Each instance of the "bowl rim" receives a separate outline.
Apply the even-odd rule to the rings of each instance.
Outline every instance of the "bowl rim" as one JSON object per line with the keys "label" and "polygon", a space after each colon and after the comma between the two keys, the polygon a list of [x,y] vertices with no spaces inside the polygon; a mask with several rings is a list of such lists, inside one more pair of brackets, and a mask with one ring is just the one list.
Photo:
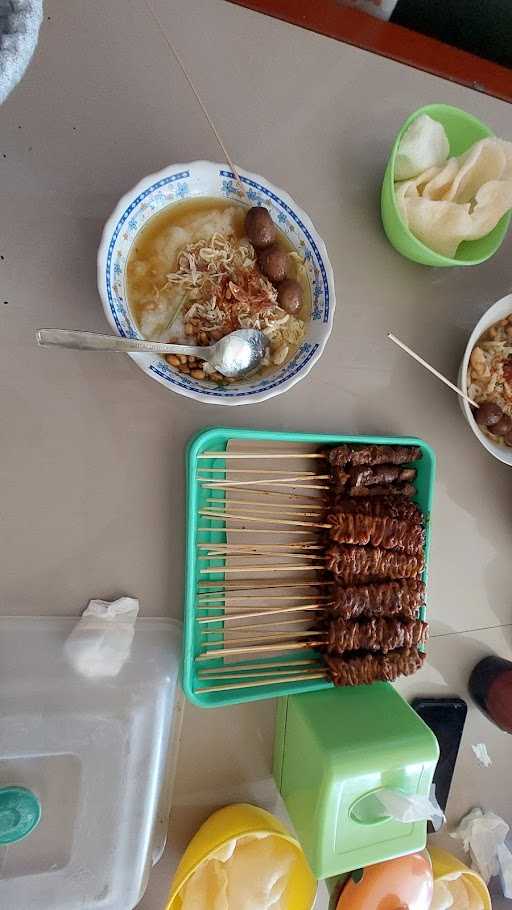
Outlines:
{"label": "bowl rim", "polygon": [[[459,384],[463,392],[467,395],[467,373],[471,353],[481,335],[495,322],[504,317],[505,313],[498,317],[494,315],[497,311],[508,310],[507,315],[512,313],[512,292],[496,301],[487,308],[476,324],[468,340],[459,370]],[[474,417],[470,406],[466,400],[461,398],[460,405],[468,423],[478,440],[490,454],[502,463],[512,466],[512,448],[504,449],[491,441],[479,427]]]}
{"label": "bowl rim", "polygon": [[[446,256],[434,250],[426,245],[413,234],[404,220],[397,204],[394,189],[394,179],[395,163],[399,145],[406,129],[420,116],[424,114],[431,116],[433,111],[441,109],[455,113],[487,132],[487,139],[496,136],[491,128],[477,117],[455,106],[442,103],[431,103],[416,110],[405,120],[395,138],[388,161],[385,178],[391,184],[391,204],[403,230],[409,240],[415,244],[417,248],[422,254],[436,257],[439,266],[468,266],[480,264],[488,259],[492,254],[463,260]],[[507,212],[500,220],[507,219],[504,223],[503,234],[494,252],[498,250],[502,243],[510,223],[512,212]]]}
{"label": "bowl rim", "polygon": [[[276,386],[246,395],[230,398],[212,397],[205,393],[184,387],[170,387],[164,378],[147,369],[144,358],[148,355],[133,353],[127,354],[143,371],[170,391],[203,403],[227,406],[234,406],[258,403],[284,393],[307,376],[322,354],[332,332],[336,302],[334,274],[325,243],[310,217],[287,192],[271,183],[268,179],[242,168],[237,168],[242,181],[260,183],[292,210],[312,236],[322,262],[329,293],[329,312],[327,322],[323,324],[323,336],[316,342],[316,348],[299,370]],[[229,170],[229,164],[204,159],[199,159],[188,162],[171,164],[142,178],[120,198],[104,225],[99,243],[97,257],[97,285],[104,312],[108,322],[117,335],[122,335],[112,314],[105,285],[110,244],[117,225],[131,203],[143,192],[159,181],[176,173],[203,167]]]}

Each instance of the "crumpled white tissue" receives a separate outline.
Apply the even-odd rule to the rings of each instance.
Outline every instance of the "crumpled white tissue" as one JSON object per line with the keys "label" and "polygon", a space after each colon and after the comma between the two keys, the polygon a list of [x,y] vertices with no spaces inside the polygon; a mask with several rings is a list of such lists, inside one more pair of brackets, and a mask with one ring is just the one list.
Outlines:
{"label": "crumpled white tissue", "polygon": [[485,882],[489,882],[490,878],[499,874],[505,887],[509,890],[509,894],[504,891],[506,897],[512,896],[512,855],[504,843],[510,829],[508,824],[492,811],[475,808],[461,820],[457,829],[451,833],[451,837],[462,842],[465,851],[469,852],[473,868],[480,873]]}
{"label": "crumpled white tissue", "polygon": [[418,794],[408,795],[401,792],[389,789],[383,789],[376,791],[372,794],[373,799],[382,806],[383,814],[403,823],[409,823],[426,820],[430,820],[436,831],[440,829],[446,819],[435,797],[435,788],[432,787],[429,797]]}
{"label": "crumpled white tissue", "polygon": [[133,639],[135,623],[139,609],[139,601],[131,597],[122,597],[113,602],[98,600],[91,600],[66,642],[64,646],[65,655],[76,671],[82,675],[91,678],[112,677],[117,676],[129,656]]}

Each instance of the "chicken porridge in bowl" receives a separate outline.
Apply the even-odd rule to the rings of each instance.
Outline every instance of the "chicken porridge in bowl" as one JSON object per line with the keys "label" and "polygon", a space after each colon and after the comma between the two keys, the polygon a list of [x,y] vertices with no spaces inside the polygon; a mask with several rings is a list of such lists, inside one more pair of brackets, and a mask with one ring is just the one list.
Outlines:
{"label": "chicken porridge in bowl", "polygon": [[[126,278],[129,306],[143,337],[149,340],[208,346],[238,328],[257,328],[264,332],[271,344],[260,373],[265,375],[292,358],[305,338],[305,325],[311,314],[311,294],[304,261],[285,237],[276,228],[274,240],[258,250],[248,238],[246,226],[247,207],[224,200],[199,198],[172,205],[153,217],[136,237],[127,263]],[[190,357],[168,355],[167,362],[181,372],[199,380],[209,380],[219,384],[230,382],[205,363]],[[272,246],[283,259],[284,277],[278,282],[271,265],[270,273],[274,281],[263,272],[266,264],[262,252]],[[281,292],[283,283],[297,291],[293,298]]]}
{"label": "chicken porridge in bowl", "polygon": [[325,246],[307,214],[284,192],[257,175],[240,172],[242,190],[227,165],[198,161],[172,166],[145,178],[120,201],[104,228],[98,255],[98,286],[107,319],[120,336],[205,345],[240,327],[259,326],[271,342],[268,362],[252,375],[230,382],[207,371],[204,362],[180,356],[167,359],[151,352],[128,354],[146,374],[170,390],[202,402],[231,405],[259,402],[284,392],[306,376],[322,354],[332,329],[335,301],[334,279]]}

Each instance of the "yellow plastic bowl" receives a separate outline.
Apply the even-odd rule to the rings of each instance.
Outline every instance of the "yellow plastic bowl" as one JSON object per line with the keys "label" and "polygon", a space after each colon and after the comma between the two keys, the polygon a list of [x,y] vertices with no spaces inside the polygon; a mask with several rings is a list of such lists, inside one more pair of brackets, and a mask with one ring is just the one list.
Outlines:
{"label": "yellow plastic bowl", "polygon": [[471,869],[456,857],[444,850],[429,845],[428,848],[432,863],[434,878],[436,880],[459,870],[466,878],[470,878],[482,901],[485,910],[492,910],[492,904],[489,892],[485,883],[478,873]]}
{"label": "yellow plastic bowl", "polygon": [[252,834],[268,834],[288,843],[296,855],[296,861],[291,873],[284,899],[286,910],[311,910],[316,896],[317,882],[308,866],[305,856],[299,843],[275,817],[263,809],[247,804],[235,804],[223,808],[212,814],[197,832],[190,842],[180,862],[172,884],[166,910],[181,910],[182,905],[181,892],[184,885],[201,864],[220,848],[233,839]]}

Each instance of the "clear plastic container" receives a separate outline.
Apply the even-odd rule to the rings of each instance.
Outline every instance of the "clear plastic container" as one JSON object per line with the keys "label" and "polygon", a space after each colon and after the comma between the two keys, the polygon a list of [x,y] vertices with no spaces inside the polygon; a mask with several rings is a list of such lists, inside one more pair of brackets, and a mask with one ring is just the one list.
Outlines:
{"label": "clear plastic container", "polygon": [[138,619],[130,657],[116,678],[92,680],[77,674],[64,656],[63,646],[75,623],[76,619],[0,618],[0,793],[10,787],[31,792],[41,806],[41,819],[25,837],[0,848],[0,908],[9,910],[132,910],[143,896],[152,864],[161,857],[165,844],[182,711],[178,672],[181,644],[181,626],[173,621]]}

